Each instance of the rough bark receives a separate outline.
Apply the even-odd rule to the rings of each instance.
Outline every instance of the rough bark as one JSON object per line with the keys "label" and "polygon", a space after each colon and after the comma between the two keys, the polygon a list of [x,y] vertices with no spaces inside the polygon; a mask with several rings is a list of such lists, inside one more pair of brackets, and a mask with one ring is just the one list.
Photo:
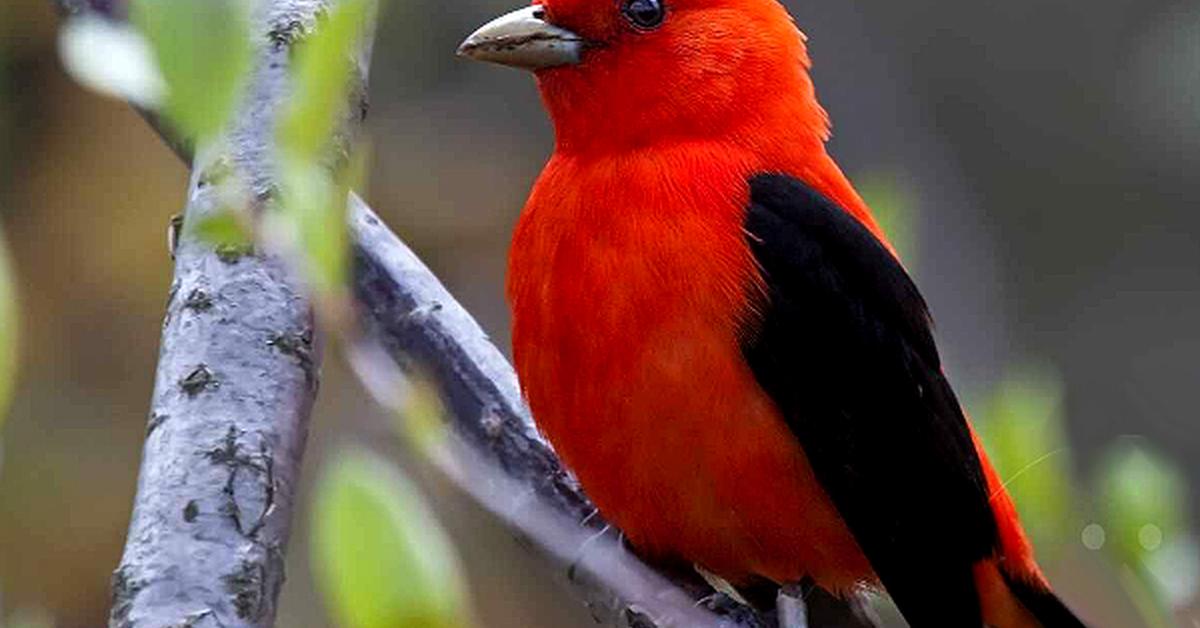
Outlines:
{"label": "rough bark", "polygon": [[[164,332],[137,494],[125,552],[113,579],[113,599],[110,623],[113,627],[214,626],[272,626],[276,599],[284,577],[283,560],[294,503],[294,492],[316,388],[318,356],[308,301],[294,286],[280,260],[228,252],[222,256],[204,244],[185,238],[180,246]],[[191,220],[213,209],[211,195],[195,184],[187,218]]]}
{"label": "rough bark", "polygon": [[[137,493],[126,548],[114,578],[110,625],[117,627],[266,627],[274,624],[277,597],[284,578],[284,558],[294,506],[295,489],[317,386],[320,357],[311,304],[281,258],[249,250],[214,247],[190,235],[189,227],[219,209],[218,180],[232,172],[248,185],[257,211],[269,211],[274,188],[272,154],[275,115],[288,94],[289,48],[331,4],[326,0],[271,0],[257,3],[254,15],[258,55],[246,96],[227,141],[201,149],[196,155],[170,294]],[[361,116],[362,107],[352,107],[338,137],[348,139]],[[365,93],[366,65],[358,64],[356,98]]]}

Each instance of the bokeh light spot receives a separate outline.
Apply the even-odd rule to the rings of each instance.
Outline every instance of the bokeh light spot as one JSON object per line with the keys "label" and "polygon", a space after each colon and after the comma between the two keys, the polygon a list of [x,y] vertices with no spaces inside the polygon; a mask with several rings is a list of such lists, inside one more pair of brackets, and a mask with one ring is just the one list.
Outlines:
{"label": "bokeh light spot", "polygon": [[1091,550],[1098,550],[1102,548],[1106,541],[1106,532],[1103,527],[1096,523],[1092,523],[1084,527],[1081,534],[1081,539],[1084,546]]}
{"label": "bokeh light spot", "polygon": [[1155,551],[1162,545],[1163,539],[1163,533],[1159,526],[1152,524],[1146,524],[1139,529],[1138,536],[1138,541],[1143,548],[1148,551]]}

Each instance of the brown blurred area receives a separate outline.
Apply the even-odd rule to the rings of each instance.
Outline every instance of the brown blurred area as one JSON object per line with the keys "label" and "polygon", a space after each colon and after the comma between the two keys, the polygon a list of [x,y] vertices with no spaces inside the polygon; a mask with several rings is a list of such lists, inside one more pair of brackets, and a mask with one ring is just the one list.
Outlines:
{"label": "brown blurred area", "polygon": [[[1123,434],[1143,435],[1185,465],[1193,487],[1200,486],[1200,437],[1191,393],[1200,376],[1200,212],[1200,8],[1194,0],[1101,0],[1090,2],[788,1],[810,40],[819,90],[837,125],[833,149],[852,176],[887,172],[905,184],[919,204],[920,257],[915,269],[933,306],[950,372],[961,389],[984,388],[1012,362],[1032,357],[1056,364],[1065,375],[1070,433],[1082,474],[1093,465],[1102,446]],[[48,0],[0,1],[0,211],[19,273],[23,345],[18,392],[0,445],[0,612],[44,608],[62,628],[104,625],[109,574],[118,562],[133,493],[171,264],[165,242],[167,221],[183,207],[187,170],[128,107],[87,92],[64,76],[55,54],[55,17]],[[464,33],[508,7],[503,2],[414,0],[388,3],[372,67],[372,176],[367,198],[392,227],[409,241],[504,348],[508,345],[502,295],[503,259],[512,223],[552,141],[530,79],[515,72],[458,63],[451,52]],[[546,568],[453,489],[424,479],[468,566],[480,626],[586,626],[592,621]],[[324,456],[339,443],[368,441],[384,422],[333,353],[329,354],[304,475],[310,483]],[[327,626],[308,573],[307,520],[301,516],[294,532],[280,626],[304,628]],[[1102,595],[1103,588],[1068,583],[1069,598]],[[1097,625],[1132,625],[1116,614]]]}

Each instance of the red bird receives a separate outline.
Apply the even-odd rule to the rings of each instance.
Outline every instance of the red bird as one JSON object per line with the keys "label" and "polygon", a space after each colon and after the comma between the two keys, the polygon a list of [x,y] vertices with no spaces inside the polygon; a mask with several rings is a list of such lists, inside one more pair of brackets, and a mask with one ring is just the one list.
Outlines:
{"label": "red bird", "polygon": [[925,302],[856,191],[826,151],[830,122],[815,96],[804,38],[777,0],[544,0],[484,25],[461,45],[460,55],[533,70],[556,133],[555,151],[533,188],[512,240],[508,283],[516,367],[536,422],[601,511],[647,556],[688,561],[737,585],[812,580],[833,593],[882,584],[912,626],[1082,626],[1048,588],[1007,496],[943,373]]}

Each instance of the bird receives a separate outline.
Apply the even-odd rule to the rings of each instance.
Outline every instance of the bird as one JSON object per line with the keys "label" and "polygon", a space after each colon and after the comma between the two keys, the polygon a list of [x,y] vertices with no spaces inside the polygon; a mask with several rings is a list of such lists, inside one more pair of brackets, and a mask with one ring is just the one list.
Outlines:
{"label": "bird", "polygon": [[641,554],[654,560],[692,565],[736,587],[811,582],[839,596],[882,587],[911,627],[1072,627],[1085,625],[1055,594],[1038,566],[1015,509],[943,371],[927,304],[863,199],[826,149],[832,123],[816,96],[806,38],[778,0],[539,0],[480,26],[457,50],[460,56],[532,71],[554,130],[554,149],[530,192],[512,235],[507,277],[514,364],[535,422],[600,511]]}

